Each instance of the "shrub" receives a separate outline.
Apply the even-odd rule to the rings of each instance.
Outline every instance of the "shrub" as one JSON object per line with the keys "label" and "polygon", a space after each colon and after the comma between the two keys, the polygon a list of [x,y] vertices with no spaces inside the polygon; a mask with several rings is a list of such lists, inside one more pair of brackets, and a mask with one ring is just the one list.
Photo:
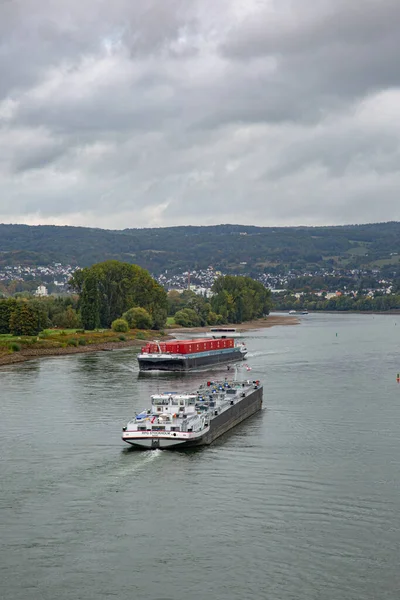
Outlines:
{"label": "shrub", "polygon": [[146,309],[139,307],[135,307],[130,309],[121,316],[125,319],[131,329],[149,329],[153,326],[153,321],[152,317]]}
{"label": "shrub", "polygon": [[124,335],[120,335],[119,338],[120,341],[126,341],[126,336]]}
{"label": "shrub", "polygon": [[129,329],[129,327],[128,323],[125,319],[121,318],[113,321],[111,326],[113,331],[118,332],[126,333]]}
{"label": "shrub", "polygon": [[9,344],[9,350],[12,352],[17,352],[21,350],[21,346],[17,343],[15,342],[13,342]]}
{"label": "shrub", "polygon": [[79,338],[78,340],[78,344],[82,346],[85,346],[86,344],[86,339],[84,338]]}
{"label": "shrub", "polygon": [[72,346],[77,347],[78,345],[78,340],[76,339],[70,339],[67,341],[67,345],[70,346]]}
{"label": "shrub", "polygon": [[77,333],[81,334],[85,334],[85,329],[77,329],[76,332]]}
{"label": "shrub", "polygon": [[220,315],[217,315],[215,312],[211,311],[208,313],[207,320],[207,324],[211,326],[215,325],[218,323],[218,319]]}
{"label": "shrub", "polygon": [[73,329],[81,327],[82,325],[80,318],[76,310],[71,307],[73,306],[68,306],[68,307],[57,312],[52,319],[53,325],[64,328]]}
{"label": "shrub", "polygon": [[136,339],[140,339],[142,340],[146,339],[146,338],[145,334],[139,331],[136,335]]}
{"label": "shrub", "polygon": [[180,310],[174,315],[175,323],[183,327],[195,327],[200,325],[200,319],[198,315],[194,310],[189,308],[184,309]]}

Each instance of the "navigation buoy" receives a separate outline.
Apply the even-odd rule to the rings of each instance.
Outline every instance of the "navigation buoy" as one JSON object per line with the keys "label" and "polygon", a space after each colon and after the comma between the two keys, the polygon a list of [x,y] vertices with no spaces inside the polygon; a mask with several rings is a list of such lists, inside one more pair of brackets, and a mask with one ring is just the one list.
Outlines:
{"label": "navigation buoy", "polygon": [[400,383],[400,373],[398,373],[397,376],[397,383]]}

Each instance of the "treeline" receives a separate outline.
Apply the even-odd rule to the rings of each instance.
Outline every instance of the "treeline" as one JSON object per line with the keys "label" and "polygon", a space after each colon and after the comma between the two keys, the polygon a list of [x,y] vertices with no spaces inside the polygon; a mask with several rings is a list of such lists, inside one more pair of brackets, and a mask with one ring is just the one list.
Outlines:
{"label": "treeline", "polygon": [[400,294],[384,294],[373,297],[362,295],[353,296],[347,295],[340,295],[329,299],[311,294],[303,295],[299,299],[292,295],[284,295],[277,294],[274,298],[274,308],[277,310],[299,310],[306,309],[312,311],[337,311],[382,312],[400,309]]}
{"label": "treeline", "polygon": [[289,269],[299,271],[331,267],[340,268],[375,268],[377,261],[389,261],[387,269],[398,270],[400,250],[400,223],[392,222],[350,226],[324,227],[262,227],[235,225],[221,225],[205,227],[189,226],[151,229],[129,229],[118,231],[72,227],[10,225],[0,225],[0,265],[39,264],[61,263],[86,266],[109,259],[135,263],[157,275],[165,271],[174,272],[206,268],[210,265],[230,273],[285,272]]}
{"label": "treeline", "polygon": [[76,295],[65,297],[28,298],[0,300],[0,334],[10,334],[18,336],[26,336],[35,335],[44,329],[55,327],[65,329],[81,328],[87,330],[94,330],[100,328],[109,328],[123,316],[124,323],[116,324],[114,328],[118,332],[129,328],[160,329],[165,325],[167,314],[167,296],[165,290],[143,269],[135,265],[113,261],[108,261],[75,272],[70,284]]}
{"label": "treeline", "polygon": [[77,328],[83,327],[77,307],[78,303],[78,297],[55,298],[57,297],[48,297],[37,299],[13,299],[0,300],[0,334],[10,334],[16,336],[31,336],[36,335],[44,329],[57,327],[62,329]]}
{"label": "treeline", "polygon": [[188,290],[182,293],[171,291],[168,295],[168,307],[169,315],[174,317],[175,323],[184,327],[190,327],[231,323],[239,323],[268,315],[272,305],[270,291],[260,283],[248,277],[234,276],[225,276],[217,279],[212,286],[212,297],[209,299]]}
{"label": "treeline", "polygon": [[250,278],[237,276],[220,277],[214,282],[210,299],[188,290],[182,293],[174,291],[167,293],[145,270],[135,265],[111,260],[76,271],[69,282],[76,295],[65,297],[27,298],[0,300],[0,334],[10,334],[18,336],[32,336],[47,328],[94,330],[100,328],[110,328],[122,332],[132,329],[160,329],[165,326],[167,315],[173,317],[176,324],[188,327],[244,322],[267,315],[272,307],[271,294],[262,284]]}
{"label": "treeline", "polygon": [[380,274],[375,275],[371,274],[368,275],[364,274],[358,277],[344,275],[330,276],[332,275],[316,276],[301,276],[289,280],[286,286],[289,291],[304,292],[313,292],[323,290],[335,290],[339,291],[344,290],[366,290],[379,288],[383,285],[380,282],[381,278]]}

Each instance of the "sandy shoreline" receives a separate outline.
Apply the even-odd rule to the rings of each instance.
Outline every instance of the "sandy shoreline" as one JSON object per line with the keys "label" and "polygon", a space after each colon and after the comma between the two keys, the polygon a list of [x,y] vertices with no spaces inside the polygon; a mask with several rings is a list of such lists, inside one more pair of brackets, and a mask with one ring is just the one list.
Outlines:
{"label": "sandy shoreline", "polygon": [[[296,316],[288,315],[274,315],[272,314],[265,318],[255,320],[239,324],[231,324],[223,325],[220,327],[234,328],[238,331],[245,331],[255,329],[269,328],[275,326],[281,326],[294,325],[300,322]],[[181,333],[200,333],[209,331],[210,327],[181,328],[175,328],[168,330],[168,334]]]}
{"label": "sandy shoreline", "polygon": [[[63,348],[43,348],[39,349],[31,348],[24,348],[19,351],[8,354],[0,355],[0,367],[23,362],[34,359],[44,357],[51,357],[102,351],[109,351],[131,347],[141,348],[145,342],[142,340],[128,340],[130,341],[108,342],[75,347],[71,346]],[[291,316],[271,315],[266,318],[231,326],[238,331],[242,331],[265,328],[281,325],[293,325],[299,323],[298,318]],[[179,328],[169,329],[166,333],[166,337],[173,337],[179,333],[199,333],[208,331],[210,327],[199,327],[195,328]],[[157,337],[156,331],[154,336]]]}

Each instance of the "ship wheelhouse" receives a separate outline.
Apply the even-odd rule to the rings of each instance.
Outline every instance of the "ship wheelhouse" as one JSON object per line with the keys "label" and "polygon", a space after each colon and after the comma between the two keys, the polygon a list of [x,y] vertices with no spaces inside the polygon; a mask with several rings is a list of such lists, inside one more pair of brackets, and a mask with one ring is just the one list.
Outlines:
{"label": "ship wheelhouse", "polygon": [[174,392],[160,394],[151,396],[151,408],[146,415],[139,414],[129,424],[129,429],[141,432],[152,432],[172,434],[173,435],[180,432],[199,432],[204,429],[206,421],[204,415],[199,412],[197,405],[197,394],[179,394]]}

